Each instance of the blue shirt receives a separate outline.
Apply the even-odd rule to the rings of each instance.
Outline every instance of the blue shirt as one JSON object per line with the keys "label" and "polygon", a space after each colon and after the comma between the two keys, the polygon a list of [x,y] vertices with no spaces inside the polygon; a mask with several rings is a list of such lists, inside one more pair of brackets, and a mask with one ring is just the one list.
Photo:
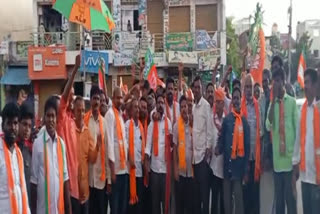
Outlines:
{"label": "blue shirt", "polygon": [[248,165],[250,150],[250,129],[247,121],[245,117],[242,117],[242,121],[244,133],[244,147],[245,153],[244,157],[238,157],[235,159],[231,159],[232,148],[233,140],[233,134],[235,122],[235,118],[232,112],[223,120],[221,134],[218,140],[218,146],[220,153],[223,153],[224,157],[224,178],[231,180],[242,180],[243,176],[248,170]]}

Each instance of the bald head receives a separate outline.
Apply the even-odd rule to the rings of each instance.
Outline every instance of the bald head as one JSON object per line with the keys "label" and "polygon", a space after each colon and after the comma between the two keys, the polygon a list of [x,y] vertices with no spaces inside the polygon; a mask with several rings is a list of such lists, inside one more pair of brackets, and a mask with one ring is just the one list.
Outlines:
{"label": "bald head", "polygon": [[247,100],[252,100],[253,98],[253,88],[254,82],[253,78],[251,74],[247,74],[245,78],[244,86],[245,96]]}
{"label": "bald head", "polygon": [[115,87],[113,93],[113,100],[112,100],[115,107],[119,110],[122,104],[123,98],[122,92],[120,88],[121,87]]}

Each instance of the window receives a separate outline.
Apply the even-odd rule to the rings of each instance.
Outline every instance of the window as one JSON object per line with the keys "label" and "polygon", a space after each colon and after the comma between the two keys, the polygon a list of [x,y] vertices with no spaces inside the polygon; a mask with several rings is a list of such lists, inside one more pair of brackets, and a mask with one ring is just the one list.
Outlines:
{"label": "window", "polygon": [[319,50],[315,50],[313,51],[314,57],[318,58],[319,56]]}

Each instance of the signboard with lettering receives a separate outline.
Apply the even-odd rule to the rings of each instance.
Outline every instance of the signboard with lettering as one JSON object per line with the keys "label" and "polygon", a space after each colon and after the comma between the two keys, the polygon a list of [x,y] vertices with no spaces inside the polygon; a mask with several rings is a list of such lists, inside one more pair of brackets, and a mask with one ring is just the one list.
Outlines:
{"label": "signboard with lettering", "polygon": [[12,65],[28,65],[28,47],[32,45],[32,42],[30,41],[11,41],[9,45],[9,50],[10,48],[9,55],[9,64]]}
{"label": "signboard with lettering", "polygon": [[220,57],[220,50],[218,49],[214,49],[216,50],[212,50],[200,52],[198,54],[198,58],[199,62],[198,65],[199,65],[198,69],[201,71],[206,71],[213,70],[214,67],[217,61],[218,57]]}
{"label": "signboard with lettering", "polygon": [[81,72],[92,73],[98,73],[100,67],[100,63],[103,62],[104,62],[106,75],[107,73],[108,75],[108,53],[104,51],[93,51],[83,50],[81,53],[81,58],[82,58],[81,62],[80,69]]}
{"label": "signboard with lettering", "polygon": [[9,41],[2,41],[0,44],[0,55],[7,55],[9,52]]}
{"label": "signboard with lettering", "polygon": [[136,54],[136,48],[138,47],[139,43],[139,38],[137,34],[136,33],[124,32],[114,32],[114,39],[113,48],[115,52],[113,56],[114,56],[114,66],[130,66]]}
{"label": "signboard with lettering", "polygon": [[115,26],[115,30],[121,30],[121,1],[119,0],[113,0],[112,3],[113,18],[114,20]]}
{"label": "signboard with lettering", "polygon": [[168,62],[171,63],[177,64],[181,62],[185,64],[193,65],[197,65],[198,63],[198,57],[197,52],[192,52],[174,51],[169,51]]}
{"label": "signboard with lettering", "polygon": [[212,40],[206,30],[197,30],[196,33],[196,46],[197,50],[203,50],[212,49],[217,47],[216,41]]}
{"label": "signboard with lettering", "polygon": [[172,51],[192,51],[193,49],[194,43],[193,34],[191,33],[170,33],[166,35],[166,49]]}
{"label": "signboard with lettering", "polygon": [[156,67],[164,67],[168,66],[168,63],[166,57],[166,53],[162,52],[155,52],[153,55],[154,65],[155,63]]}
{"label": "signboard with lettering", "polygon": [[65,61],[66,57],[65,55],[66,51],[66,46],[42,47],[38,47],[30,46],[28,49],[28,72],[30,80],[36,80],[59,79],[67,79],[67,74]]}
{"label": "signboard with lettering", "polygon": [[169,0],[169,6],[179,6],[190,5],[190,0]]}

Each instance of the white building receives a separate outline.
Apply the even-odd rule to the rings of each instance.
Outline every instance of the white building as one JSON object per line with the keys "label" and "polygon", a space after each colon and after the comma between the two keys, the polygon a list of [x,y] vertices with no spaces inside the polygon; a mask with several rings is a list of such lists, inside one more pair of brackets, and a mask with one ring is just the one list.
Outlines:
{"label": "white building", "polygon": [[307,20],[303,22],[298,22],[297,27],[297,42],[303,34],[303,33],[307,32],[310,37],[313,41],[311,47],[311,51],[316,58],[320,58],[320,19],[316,19],[312,20]]}

